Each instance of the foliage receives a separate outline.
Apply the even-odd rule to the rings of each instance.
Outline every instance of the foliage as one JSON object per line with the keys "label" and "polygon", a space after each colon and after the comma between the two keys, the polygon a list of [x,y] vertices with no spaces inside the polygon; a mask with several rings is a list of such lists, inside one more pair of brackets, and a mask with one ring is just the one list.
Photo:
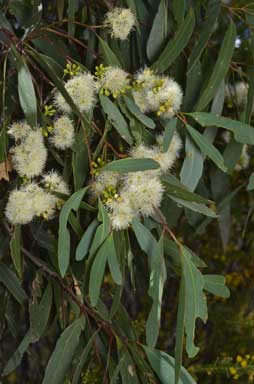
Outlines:
{"label": "foliage", "polygon": [[[57,0],[52,2],[2,0],[0,10],[1,96],[0,169],[1,181],[0,274],[1,310],[0,314],[1,356],[0,376],[3,383],[11,382],[16,371],[19,382],[65,383],[171,383],[190,384],[215,370],[203,356],[192,363],[206,339],[204,329],[221,327],[214,314],[227,312],[228,291],[222,272],[230,286],[236,280],[237,268],[214,261],[215,244],[207,242],[218,228],[224,250],[229,248],[230,224],[237,221],[236,197],[241,193],[250,205],[254,179],[246,165],[254,144],[253,113],[254,100],[253,43],[254,8],[251,1],[222,2],[218,0],[200,1],[135,0],[82,2]],[[222,372],[236,380],[252,376],[252,352],[243,349],[229,360],[222,355]],[[206,324],[208,316],[207,299],[211,302],[207,328],[201,328],[198,318]],[[243,177],[235,177],[236,171],[243,170]]]}

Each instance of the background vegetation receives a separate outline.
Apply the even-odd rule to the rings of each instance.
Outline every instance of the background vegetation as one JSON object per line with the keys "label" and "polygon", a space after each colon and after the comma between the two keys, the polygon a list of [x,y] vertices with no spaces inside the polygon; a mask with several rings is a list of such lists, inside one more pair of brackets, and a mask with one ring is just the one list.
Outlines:
{"label": "background vegetation", "polygon": [[[253,243],[254,239],[252,158],[254,139],[253,129],[254,73],[254,6],[252,1],[153,0],[93,1],[8,1],[0,0],[0,91],[1,130],[0,137],[0,216],[0,371],[1,383],[173,383],[182,363],[191,375],[182,370],[179,383],[245,383],[254,381]],[[166,221],[159,224],[156,217],[140,221],[140,226],[115,236],[116,252],[124,282],[117,285],[111,269],[105,269],[100,297],[95,305],[90,301],[94,283],[87,284],[92,270],[87,258],[75,262],[75,251],[90,222],[97,216],[98,206],[82,195],[78,202],[67,200],[60,214],[52,221],[36,220],[26,226],[12,226],[6,219],[4,212],[10,191],[22,182],[13,169],[9,152],[12,142],[6,132],[11,123],[24,118],[33,126],[37,123],[43,127],[45,137],[53,120],[45,106],[54,106],[53,96],[58,88],[72,107],[76,130],[76,140],[73,148],[62,153],[49,148],[49,167],[57,169],[71,186],[72,197],[91,182],[90,160],[97,161],[99,155],[108,163],[127,157],[129,146],[114,126],[120,127],[100,101],[92,116],[81,114],[65,93],[64,82],[71,77],[66,64],[76,65],[94,74],[96,66],[102,64],[122,67],[132,75],[141,68],[151,65],[155,72],[169,74],[182,86],[184,97],[181,112],[169,125],[153,114],[146,116],[109,97],[125,119],[133,142],[154,143],[154,132],[147,127],[154,120],[158,132],[166,129],[168,141],[176,125],[185,146],[167,183],[167,195],[163,201],[161,210]],[[204,292],[198,285],[199,269],[205,275],[224,275],[231,294],[230,299],[222,278],[217,278],[207,294],[209,318],[205,325],[199,318],[196,322],[195,343],[201,350],[190,359],[182,352],[184,320],[191,316],[184,300]],[[115,6],[129,7],[136,18],[136,26],[125,42],[113,39],[104,24],[105,14]],[[164,239],[164,257],[158,269],[148,264],[149,247],[141,241],[148,237],[157,246]],[[71,262],[64,274],[57,249],[67,234],[67,220],[71,241]],[[225,86],[239,82],[249,83],[245,104],[241,104],[233,92],[225,97]],[[165,260],[167,274],[161,307],[156,288],[148,293],[150,273],[155,273],[158,284],[163,280],[163,264]],[[197,285],[191,290],[181,257],[181,246],[189,253]],[[186,128],[186,121],[209,140],[199,144]],[[106,214],[101,203],[99,219],[108,231]],[[58,232],[59,222],[64,227],[64,209],[67,214],[64,232],[59,240]],[[247,144],[248,166],[243,166],[242,149]],[[206,112],[210,115],[198,115],[199,124],[187,113]],[[228,128],[232,135],[225,141],[223,128]],[[161,318],[155,313],[149,314],[152,308],[161,313]],[[215,120],[220,114],[230,120]],[[99,272],[95,270],[94,287]],[[232,120],[238,122],[234,129]],[[176,194],[171,189],[178,186]],[[109,132],[105,135],[105,125]]]}

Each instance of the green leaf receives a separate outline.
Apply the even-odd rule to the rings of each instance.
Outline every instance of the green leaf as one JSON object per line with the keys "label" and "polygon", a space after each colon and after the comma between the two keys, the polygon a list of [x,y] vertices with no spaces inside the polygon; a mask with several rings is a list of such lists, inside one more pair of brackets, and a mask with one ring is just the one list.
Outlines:
{"label": "green leaf", "polygon": [[97,336],[98,332],[97,330],[91,337],[84,349],[76,366],[75,372],[73,376],[72,383],[73,384],[78,384],[79,382],[80,377],[82,373],[84,365],[91,350],[93,343],[95,343],[95,337]]}
{"label": "green leaf", "polygon": [[[148,360],[154,371],[159,378],[161,384],[173,384],[175,376],[174,367],[175,363],[174,358],[163,352],[146,346],[142,346],[147,356]],[[194,380],[186,370],[182,366],[180,374],[180,379],[177,384],[197,384]]]}
{"label": "green leaf", "polygon": [[156,255],[160,254],[160,250],[158,242],[156,240],[149,230],[137,219],[135,217],[132,222],[132,227],[140,247],[148,256],[149,260],[149,264],[152,265],[153,262],[156,257]]}
{"label": "green leaf", "polygon": [[134,142],[131,135],[127,124],[124,118],[119,110],[116,106],[107,96],[101,95],[99,96],[102,107],[104,111],[108,117],[109,120],[114,127],[122,138],[130,145]]}
{"label": "green leaf", "polygon": [[104,58],[106,64],[122,68],[121,64],[116,56],[107,43],[99,36],[98,36],[100,47],[102,51]]}
{"label": "green leaf", "polygon": [[200,96],[199,100],[195,108],[197,110],[203,110],[214,97],[218,89],[228,70],[235,46],[236,30],[235,24],[231,21],[220,49],[219,55],[211,76],[204,90]]}
{"label": "green leaf", "polygon": [[75,14],[77,11],[79,7],[79,1],[77,0],[68,0],[68,10],[67,8],[68,16],[68,35],[73,36],[74,36],[75,32]]}
{"label": "green leaf", "polygon": [[98,207],[99,208],[98,215],[98,220],[102,222],[102,232],[101,236],[104,240],[107,237],[110,232],[111,226],[110,218],[109,217],[108,213],[105,208],[101,201],[102,200],[99,200]]}
{"label": "green leaf", "polygon": [[218,217],[216,213],[212,209],[208,208],[205,204],[202,204],[181,199],[177,198],[174,197],[169,194],[168,195],[169,197],[179,205],[189,209],[195,212],[214,218]]}
{"label": "green leaf", "polygon": [[153,302],[152,307],[147,320],[146,325],[146,340],[147,344],[151,347],[155,347],[157,340],[159,332],[161,315],[163,290],[167,275],[163,251],[163,234],[159,240],[158,247],[158,252],[154,253],[153,258],[151,264],[151,269],[149,287],[148,295],[152,298]]}
{"label": "green leaf", "polygon": [[224,298],[229,298],[230,296],[230,292],[228,288],[227,288],[225,284],[225,280],[224,276],[216,275],[211,275],[203,275],[204,279],[204,289],[213,294]]}
{"label": "green leaf", "polygon": [[4,376],[8,375],[17,368],[20,364],[22,360],[24,354],[28,348],[30,343],[32,342],[32,335],[30,329],[25,335],[23,339],[16,350],[12,356],[8,361],[3,371],[2,375]]}
{"label": "green leaf", "polygon": [[4,264],[0,262],[0,282],[1,284],[2,282],[12,295],[18,302],[18,303],[22,305],[27,300],[27,296],[25,292],[22,288],[20,282],[15,273]]}
{"label": "green leaf", "polygon": [[166,192],[172,196],[176,198],[178,198],[184,200],[201,204],[207,204],[211,202],[211,201],[195,193],[188,191],[176,178],[176,182],[172,177],[172,175],[164,175],[162,179],[165,185]]}
{"label": "green leaf", "polygon": [[97,253],[93,262],[90,274],[89,285],[89,293],[91,304],[92,306],[96,306],[96,305],[98,301],[101,287],[105,270],[108,258],[109,253],[112,251],[112,244],[109,236],[102,245]]}
{"label": "green leaf", "polygon": [[247,190],[250,191],[254,189],[254,172],[253,172],[250,177],[249,180],[247,187]]}
{"label": "green leaf", "polygon": [[194,141],[203,153],[205,155],[209,157],[222,171],[226,172],[226,168],[224,164],[224,160],[222,155],[220,153],[209,141],[204,135],[200,134],[197,130],[194,129],[189,125],[187,123],[186,128]]}
{"label": "green leaf", "polygon": [[193,31],[195,23],[195,18],[193,10],[191,8],[187,16],[179,27],[174,39],[168,43],[156,62],[150,67],[157,72],[161,73],[165,72],[180,54],[188,43]]}
{"label": "green leaf", "polygon": [[121,285],[123,282],[122,276],[119,265],[119,261],[117,256],[115,246],[113,237],[113,233],[112,232],[109,236],[108,241],[108,263],[111,275],[113,279],[116,284]]}
{"label": "green leaf", "polygon": [[108,171],[125,173],[126,172],[135,172],[148,170],[157,169],[160,167],[158,163],[152,159],[146,158],[125,158],[127,159],[122,159],[111,162],[106,165],[101,169],[104,171]]}
{"label": "green leaf", "polygon": [[198,352],[199,348],[195,346],[194,341],[195,330],[195,326],[196,318],[201,318],[205,323],[207,319],[207,308],[206,299],[203,292],[204,286],[204,279],[200,271],[196,267],[192,261],[192,257],[190,253],[186,247],[182,247],[181,257],[182,265],[182,271],[183,277],[185,281],[185,323],[186,343],[186,347],[187,353],[190,358],[194,357]]}
{"label": "green leaf", "polygon": [[42,336],[46,329],[47,324],[49,319],[52,303],[52,287],[50,282],[49,282],[45,291],[39,304],[37,303],[32,303],[29,310],[30,314],[30,328],[33,339],[33,342],[38,340]]}
{"label": "green leaf", "polygon": [[148,58],[152,61],[156,56],[159,52],[164,42],[167,37],[168,24],[168,20],[167,7],[166,0],[161,0],[159,4],[158,10],[153,21],[152,27],[149,36],[147,43],[146,50]]}
{"label": "green leaf", "polygon": [[65,275],[69,266],[70,258],[70,234],[67,225],[71,211],[73,210],[77,211],[84,195],[88,187],[86,187],[76,192],[66,201],[61,210],[59,218],[58,254],[58,260],[59,268],[62,278]]}
{"label": "green leaf", "polygon": [[83,260],[87,254],[88,252],[93,238],[97,227],[98,227],[98,223],[97,219],[96,219],[91,222],[86,230],[83,235],[77,247],[76,252],[76,260],[79,261]]}
{"label": "green leaf", "polygon": [[169,147],[175,132],[177,123],[177,119],[175,118],[173,118],[168,121],[165,127],[165,129],[163,137],[163,151],[166,152],[168,151]]}
{"label": "green leaf", "polygon": [[186,155],[181,169],[180,176],[182,184],[186,186],[190,191],[194,191],[202,175],[203,171],[203,156],[201,152],[193,141],[187,134],[185,144],[185,151]]}
{"label": "green leaf", "polygon": [[224,128],[233,132],[236,141],[240,143],[254,145],[254,128],[247,124],[239,121],[230,119],[210,113],[200,112],[195,112],[189,114],[196,122],[205,127],[208,126],[215,126]]}
{"label": "green leaf", "polygon": [[[188,69],[188,73],[191,72],[196,63],[199,59],[203,51],[207,45],[207,43],[211,35],[214,31],[215,26],[218,16],[220,12],[221,1],[219,0],[210,0],[207,7],[206,18],[206,20],[203,25],[201,31],[199,40],[195,47],[193,49],[189,60]],[[176,3],[179,3],[179,0],[175,0]]]}
{"label": "green leaf", "polygon": [[173,0],[173,11],[174,17],[178,24],[181,25],[184,20],[185,11],[186,7],[186,1],[184,0]]}
{"label": "green leaf", "polygon": [[79,343],[81,332],[84,327],[84,318],[75,321],[66,328],[59,338],[57,342],[54,350],[51,356],[47,365],[45,373],[42,384],[61,384],[65,381],[67,373],[71,365],[74,355]]}
{"label": "green leaf", "polygon": [[22,273],[22,266],[21,247],[21,227],[20,225],[16,225],[10,242],[11,258],[12,256],[13,263],[18,274],[21,279]]}
{"label": "green leaf", "polygon": [[37,105],[35,92],[33,83],[31,75],[29,70],[26,64],[23,59],[19,55],[18,66],[18,91],[20,103],[23,111],[26,117],[27,122],[32,126],[35,126],[37,122]]}
{"label": "green leaf", "polygon": [[74,177],[75,191],[76,191],[83,187],[86,178],[88,173],[88,156],[87,147],[84,138],[84,133],[82,127],[76,136],[75,144],[73,146],[72,159],[73,179]]}
{"label": "green leaf", "polygon": [[182,362],[183,351],[184,333],[185,311],[186,302],[185,301],[185,281],[183,277],[183,275],[181,278],[178,302],[177,318],[176,329],[175,353],[175,384],[178,384],[181,370]]}
{"label": "green leaf", "polygon": [[139,107],[136,105],[132,99],[126,96],[124,96],[124,100],[126,105],[128,109],[142,124],[151,129],[154,129],[156,126],[153,120],[148,117],[140,111]]}
{"label": "green leaf", "polygon": [[0,162],[1,162],[5,161],[7,156],[8,150],[8,137],[6,132],[6,128],[4,124],[0,132]]}

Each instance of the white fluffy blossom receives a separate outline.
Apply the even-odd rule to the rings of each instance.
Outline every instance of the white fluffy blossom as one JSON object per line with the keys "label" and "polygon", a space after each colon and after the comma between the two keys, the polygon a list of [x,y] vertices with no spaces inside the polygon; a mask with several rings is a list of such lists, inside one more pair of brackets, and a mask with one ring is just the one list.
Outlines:
{"label": "white fluffy blossom", "polygon": [[132,208],[130,202],[128,198],[122,198],[119,200],[114,200],[109,203],[108,206],[111,212],[109,214],[111,220],[112,228],[115,230],[119,230],[128,228],[132,221],[135,215],[135,213]]}
{"label": "white fluffy blossom", "polygon": [[52,191],[67,195],[70,193],[68,186],[61,176],[55,171],[52,171],[48,173],[43,175],[42,180],[44,187],[50,191]]}
{"label": "white fluffy blossom", "polygon": [[144,173],[148,175],[153,175],[155,176],[160,174],[161,172],[164,173],[171,169],[177,157],[182,146],[181,140],[178,134],[175,133],[167,151],[163,153],[163,135],[160,135],[156,138],[158,145],[154,145],[153,147],[147,147],[142,143],[138,146],[133,148],[130,152],[130,156],[136,158],[151,158],[156,161],[160,164],[160,169],[158,170],[145,171]]}
{"label": "white fluffy blossom", "polygon": [[31,127],[24,121],[18,121],[11,124],[8,130],[8,134],[14,138],[15,140],[16,141],[25,138],[31,130]]}
{"label": "white fluffy blossom", "polygon": [[74,142],[75,133],[72,121],[71,120],[68,116],[62,116],[55,120],[54,124],[54,128],[52,132],[52,136],[50,140],[55,147],[62,150],[68,148],[70,148]]}
{"label": "white fluffy blossom", "polygon": [[126,91],[129,87],[129,85],[130,81],[128,77],[128,73],[121,69],[121,68],[111,66],[106,68],[104,73],[101,77],[99,81],[100,93],[104,93],[108,95],[112,94],[115,98]]}
{"label": "white fluffy blossom", "polygon": [[129,34],[133,28],[135,24],[135,17],[130,9],[125,9],[116,7],[111,11],[106,14],[105,25],[110,27],[111,31],[111,36],[114,38],[122,40],[126,40]]}
{"label": "white fluffy blossom", "polygon": [[100,196],[104,190],[108,187],[111,187],[116,188],[117,184],[119,180],[119,174],[115,172],[110,172],[104,171],[106,172],[100,172],[98,176],[96,176],[94,181],[92,184],[92,190],[95,195]]}
{"label": "white fluffy blossom", "polygon": [[145,172],[135,172],[129,173],[126,178],[124,187],[121,195],[124,200],[128,199],[131,207],[136,214],[141,214],[144,216],[148,216],[154,214],[154,208],[159,208],[163,195],[164,190],[161,182],[158,177],[152,177]]}
{"label": "white fluffy blossom", "polygon": [[233,84],[227,84],[225,87],[225,100],[230,103],[235,104],[239,105],[238,106],[243,108],[246,104],[247,103],[248,89],[248,84],[242,81],[240,81]]}
{"label": "white fluffy blossom", "polygon": [[28,133],[26,137],[22,140],[20,144],[12,148],[11,152],[13,155],[12,159],[14,167],[21,176],[25,176],[29,178],[40,175],[45,165],[47,156],[47,152],[46,148],[44,144],[43,137],[39,129],[35,130]]}
{"label": "white fluffy blossom", "polygon": [[165,118],[169,118],[173,117],[175,113],[179,110],[181,105],[183,96],[181,88],[178,83],[173,80],[173,79],[166,76],[159,76],[154,74],[153,71],[146,67],[142,72],[138,72],[135,77],[134,87],[133,92],[133,97],[136,104],[138,105],[142,112],[156,112],[158,116]]}
{"label": "white fluffy blossom", "polygon": [[45,219],[51,219],[54,215],[56,206],[57,198],[53,195],[47,192],[37,184],[34,182],[22,186],[18,191],[17,189],[11,192],[9,198],[6,208],[5,213],[8,220],[13,224],[26,224],[32,221],[34,217],[39,216],[43,217]]}
{"label": "white fluffy blossom", "polygon": [[21,191],[25,193],[26,193],[27,197],[31,202],[32,209],[33,213],[33,216],[42,217],[47,220],[52,218],[54,216],[56,205],[57,198],[53,195],[49,193],[42,188],[37,184],[33,182],[32,182],[21,187]]}
{"label": "white fluffy blossom", "polygon": [[[95,102],[96,86],[93,76],[89,73],[83,73],[68,80],[65,84],[65,88],[81,112],[89,112],[92,108]],[[71,108],[64,98],[60,92],[57,92],[55,96],[55,102],[58,108],[64,112],[69,113],[71,112]]]}
{"label": "white fluffy blossom", "polygon": [[247,169],[249,165],[250,161],[250,156],[248,152],[248,145],[244,144],[243,147],[240,159],[239,160],[235,167],[236,172],[237,171],[240,171],[244,169]]}
{"label": "white fluffy blossom", "polygon": [[10,223],[14,225],[19,224],[26,224],[33,220],[34,215],[34,211],[33,207],[32,200],[27,197],[29,197],[25,191],[18,190],[16,189],[11,192],[9,196],[8,202],[5,210],[5,214]]}

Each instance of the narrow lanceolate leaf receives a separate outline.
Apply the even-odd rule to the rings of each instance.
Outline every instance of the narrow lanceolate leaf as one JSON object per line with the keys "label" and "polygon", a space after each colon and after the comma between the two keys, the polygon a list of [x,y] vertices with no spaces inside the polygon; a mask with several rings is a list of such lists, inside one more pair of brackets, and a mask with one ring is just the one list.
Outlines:
{"label": "narrow lanceolate leaf", "polygon": [[104,111],[108,117],[109,120],[121,137],[130,145],[134,142],[131,135],[127,124],[123,116],[119,110],[116,106],[107,96],[101,95],[99,96],[102,107]]}
{"label": "narrow lanceolate leaf", "polygon": [[194,191],[202,175],[203,169],[203,155],[199,149],[190,137],[186,135],[185,147],[185,151],[186,155],[181,169],[180,175],[181,181],[190,191]]}
{"label": "narrow lanceolate leaf", "polygon": [[245,123],[220,116],[211,113],[199,112],[195,112],[188,115],[192,116],[196,122],[205,127],[208,126],[215,126],[224,128],[233,132],[236,141],[240,143],[254,145],[254,128],[251,126]]}
{"label": "narrow lanceolate leaf", "polygon": [[109,236],[108,241],[109,242],[108,246],[109,250],[108,255],[108,263],[111,275],[113,279],[116,284],[121,285],[122,283],[122,275],[120,270],[119,261],[116,252],[113,236],[113,234],[112,232]]}
{"label": "narrow lanceolate leaf", "polygon": [[166,193],[167,193],[176,198],[177,198],[188,201],[193,202],[200,204],[207,204],[211,203],[211,200],[209,200],[195,193],[191,192],[184,187],[177,179],[178,183],[179,184],[174,184],[174,181],[166,175],[164,175],[162,180],[163,180],[165,187]]}
{"label": "narrow lanceolate leaf", "polygon": [[204,289],[213,294],[217,296],[225,298],[229,298],[230,294],[230,292],[228,288],[226,287],[225,282],[225,276],[215,275],[210,274],[212,275],[203,275],[204,279]]}
{"label": "narrow lanceolate leaf", "polygon": [[87,189],[87,187],[80,190],[75,193],[67,200],[62,208],[59,218],[59,226],[58,249],[58,259],[59,269],[63,278],[69,266],[70,258],[70,234],[67,225],[71,211],[73,210],[77,211],[80,205],[82,199]]}
{"label": "narrow lanceolate leaf", "polygon": [[197,145],[203,154],[209,157],[219,168],[225,172],[227,170],[224,164],[224,160],[223,157],[217,149],[210,142],[207,138],[189,125],[187,123],[186,128],[194,141]]}
{"label": "narrow lanceolate leaf", "polygon": [[153,21],[151,32],[150,32],[148,40],[146,49],[149,60],[153,60],[156,56],[157,54],[160,50],[167,36],[168,24],[168,20],[167,7],[166,0],[161,0],[159,4],[158,10]]}
{"label": "narrow lanceolate leaf", "polygon": [[67,11],[68,15],[68,35],[73,36],[74,36],[75,32],[75,14],[78,9],[79,5],[79,1],[77,0],[69,0],[68,3],[68,7]]}
{"label": "narrow lanceolate leaf", "polygon": [[180,54],[188,43],[193,31],[195,23],[195,17],[192,8],[191,8],[188,15],[180,26],[173,40],[169,41],[162,53],[159,57],[157,61],[152,65],[152,69],[156,70],[158,72],[162,73],[167,70],[170,66]]}
{"label": "narrow lanceolate leaf", "polygon": [[91,350],[92,346],[95,341],[95,338],[98,332],[97,330],[92,336],[86,345],[81,355],[77,365],[76,366],[75,372],[73,376],[72,383],[73,384],[78,384],[81,376],[84,365]]}
{"label": "narrow lanceolate leaf", "polygon": [[80,336],[81,332],[84,327],[84,318],[75,321],[64,330],[57,342],[54,350],[47,365],[45,373],[42,384],[61,384],[65,381],[67,373],[70,367],[76,350],[79,343]]}
{"label": "narrow lanceolate leaf", "polygon": [[35,126],[37,122],[37,105],[35,92],[33,83],[31,75],[29,69],[24,61],[20,56],[20,60],[18,62],[18,91],[20,103],[24,113],[27,121],[31,126]]}
{"label": "narrow lanceolate leaf", "polygon": [[166,152],[169,148],[171,142],[175,132],[177,123],[177,119],[175,118],[169,120],[165,127],[165,129],[163,137],[163,151]]}
{"label": "narrow lanceolate leaf", "polygon": [[247,187],[247,190],[250,191],[254,189],[254,172],[253,172],[250,177],[249,180]]}
{"label": "narrow lanceolate leaf", "polygon": [[204,286],[204,279],[200,271],[196,267],[192,261],[192,257],[190,253],[186,247],[182,247],[181,257],[182,265],[182,269],[183,277],[185,281],[185,322],[186,344],[186,349],[187,353],[190,358],[194,357],[198,352],[199,348],[195,346],[194,341],[195,331],[195,327],[196,319],[199,318],[206,322],[207,318],[207,308],[206,299],[203,292]]}
{"label": "narrow lanceolate leaf", "polygon": [[105,270],[108,258],[109,252],[111,252],[111,244],[109,236],[102,245],[99,250],[93,262],[90,274],[89,287],[89,291],[90,299],[92,306],[96,305],[98,301],[101,287]]}
{"label": "narrow lanceolate leaf", "polygon": [[[220,10],[221,1],[219,0],[210,0],[208,4],[206,15],[206,19],[202,27],[199,40],[196,45],[192,51],[189,61],[188,70],[188,74],[193,68],[193,67],[199,59],[203,51],[207,45],[207,43],[212,33],[213,33],[217,18],[219,14]],[[177,4],[179,2],[176,0]]]}
{"label": "narrow lanceolate leaf", "polygon": [[212,209],[208,208],[205,204],[202,204],[185,200],[173,197],[172,195],[168,194],[168,196],[180,206],[182,206],[191,210],[207,216],[210,217],[214,218],[218,217],[216,213]]}
{"label": "narrow lanceolate leaf", "polygon": [[27,298],[27,296],[25,292],[21,286],[21,284],[15,273],[3,263],[0,263],[0,283],[3,283],[4,285],[9,291],[16,300],[22,305]]}
{"label": "narrow lanceolate leaf", "polygon": [[109,65],[120,67],[122,67],[121,64],[116,56],[109,46],[102,38],[98,36],[100,47],[102,51],[105,61],[106,64]]}
{"label": "narrow lanceolate leaf", "polygon": [[184,335],[185,313],[185,304],[186,306],[185,299],[185,281],[183,275],[181,278],[178,302],[177,320],[176,327],[175,355],[175,384],[178,384],[181,370],[182,363],[183,349]]}
{"label": "narrow lanceolate leaf", "polygon": [[[149,362],[152,368],[159,378],[161,384],[173,384],[175,376],[175,362],[173,357],[169,355],[164,352],[151,348],[147,346],[142,346],[147,356]],[[189,374],[184,367],[181,367],[180,378],[177,384],[196,384],[195,380]]]}
{"label": "narrow lanceolate leaf", "polygon": [[46,289],[39,304],[35,303],[32,303],[29,310],[30,314],[30,328],[32,335],[33,338],[33,342],[38,340],[43,334],[46,329],[47,324],[48,322],[52,304],[52,288],[51,283],[48,283],[48,285]]}
{"label": "narrow lanceolate leaf", "polygon": [[151,269],[149,287],[148,295],[152,298],[153,302],[152,307],[147,320],[146,327],[146,341],[148,346],[155,347],[157,340],[159,332],[161,315],[162,301],[163,290],[167,275],[166,270],[163,251],[163,237],[162,235],[158,244],[158,251],[154,255],[151,264]]}
{"label": "narrow lanceolate leaf", "polygon": [[148,117],[140,111],[140,109],[130,97],[124,96],[124,100],[127,107],[130,112],[142,123],[147,127],[151,129],[154,129],[156,126],[153,120]]}
{"label": "narrow lanceolate leaf", "polygon": [[204,90],[201,95],[197,104],[194,110],[203,110],[209,103],[215,95],[218,89],[228,70],[232,56],[234,51],[236,34],[236,29],[235,25],[232,20],[226,33],[225,37],[221,46],[218,58],[211,76]]}
{"label": "narrow lanceolate leaf", "polygon": [[29,346],[32,341],[32,334],[30,330],[25,334],[25,335],[23,339],[14,353],[8,361],[5,367],[4,368],[2,375],[4,376],[8,375],[16,369],[20,364],[23,358],[24,354],[27,350]]}
{"label": "narrow lanceolate leaf", "polygon": [[140,247],[148,256],[149,260],[149,263],[151,266],[156,256],[160,251],[158,242],[156,240],[149,230],[137,219],[132,220],[132,227]]}
{"label": "narrow lanceolate leaf", "polygon": [[17,272],[20,278],[22,275],[22,267],[21,248],[21,229],[20,225],[16,225],[10,243],[11,256],[12,256],[13,263]]}
{"label": "narrow lanceolate leaf", "polygon": [[76,260],[78,261],[82,261],[80,260],[84,259],[88,252],[92,241],[92,239],[98,226],[98,222],[95,218],[95,220],[91,222],[91,223],[86,230],[83,235],[80,241],[76,250]]}
{"label": "narrow lanceolate leaf", "polygon": [[173,9],[174,17],[177,22],[179,25],[183,22],[184,18],[186,5],[186,1],[184,0],[173,0]]}
{"label": "narrow lanceolate leaf", "polygon": [[159,164],[155,161],[153,159],[145,158],[125,158],[127,159],[122,159],[114,161],[110,163],[103,167],[103,171],[121,172],[135,172],[148,170],[157,169],[159,168]]}

